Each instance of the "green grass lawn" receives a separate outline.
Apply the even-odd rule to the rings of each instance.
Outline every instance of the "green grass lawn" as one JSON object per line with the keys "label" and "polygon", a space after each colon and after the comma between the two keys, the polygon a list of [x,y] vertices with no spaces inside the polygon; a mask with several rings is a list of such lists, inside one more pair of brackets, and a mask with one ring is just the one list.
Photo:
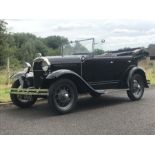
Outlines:
{"label": "green grass lawn", "polygon": [[1,70],[0,73],[0,103],[9,102],[10,100],[9,91],[11,84],[6,84],[7,82],[8,77],[7,79],[7,74],[6,70]]}
{"label": "green grass lawn", "polygon": [[150,71],[148,71],[147,74],[147,79],[149,79],[152,85],[155,85],[155,78],[154,74]]}
{"label": "green grass lawn", "polygon": [[10,85],[0,85],[0,103],[9,102],[10,100],[9,92],[10,90]]}

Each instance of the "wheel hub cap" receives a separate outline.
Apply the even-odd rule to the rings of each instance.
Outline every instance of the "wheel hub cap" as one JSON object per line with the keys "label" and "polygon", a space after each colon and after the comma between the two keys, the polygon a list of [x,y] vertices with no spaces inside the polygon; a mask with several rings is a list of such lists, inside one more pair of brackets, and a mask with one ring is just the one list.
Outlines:
{"label": "wheel hub cap", "polygon": [[133,83],[133,87],[134,95],[137,96],[141,95],[142,90],[141,86],[137,80],[134,80]]}
{"label": "wheel hub cap", "polygon": [[57,93],[55,95],[57,102],[59,106],[64,107],[68,105],[70,103],[71,99],[71,95],[69,89],[65,88],[61,88],[59,89],[58,89]]}

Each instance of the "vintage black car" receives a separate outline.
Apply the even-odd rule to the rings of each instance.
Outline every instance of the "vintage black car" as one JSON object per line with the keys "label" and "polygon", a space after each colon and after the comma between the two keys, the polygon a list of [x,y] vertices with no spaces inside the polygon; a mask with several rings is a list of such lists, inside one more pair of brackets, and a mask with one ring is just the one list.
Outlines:
{"label": "vintage black car", "polygon": [[[90,39],[82,40],[68,43],[62,47],[62,56],[39,56],[35,59],[34,59],[32,67],[28,62],[27,67],[24,71],[12,76],[13,82],[10,94],[13,104],[19,107],[23,108],[27,108],[31,106],[36,102],[37,98],[47,97],[51,110],[62,114],[67,113],[71,111],[76,107],[79,94],[88,93],[93,97],[98,97],[103,94],[104,94],[110,89],[121,89],[126,90],[129,98],[134,101],[141,99],[144,93],[144,88],[148,88],[148,81],[146,77],[145,73],[142,68],[138,67],[138,62],[148,56],[148,53],[144,49],[140,48],[131,50],[117,51],[102,53],[102,51],[94,47],[98,44],[96,44],[93,38]],[[91,44],[85,43],[89,41]],[[97,52],[101,52],[99,56]]]}

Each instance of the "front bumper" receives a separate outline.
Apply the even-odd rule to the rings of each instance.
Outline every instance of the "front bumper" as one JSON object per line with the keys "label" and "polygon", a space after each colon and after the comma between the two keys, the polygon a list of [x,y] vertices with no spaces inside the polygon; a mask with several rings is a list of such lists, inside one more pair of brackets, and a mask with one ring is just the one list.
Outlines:
{"label": "front bumper", "polygon": [[10,93],[10,94],[21,95],[27,95],[42,96],[48,96],[49,94],[48,89],[36,89],[24,88],[26,89],[22,88],[11,88]]}

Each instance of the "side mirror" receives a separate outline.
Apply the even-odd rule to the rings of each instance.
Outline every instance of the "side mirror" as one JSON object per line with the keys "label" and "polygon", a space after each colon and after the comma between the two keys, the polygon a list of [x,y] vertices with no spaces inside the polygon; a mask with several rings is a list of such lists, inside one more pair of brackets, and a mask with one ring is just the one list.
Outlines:
{"label": "side mirror", "polygon": [[24,69],[25,73],[29,73],[31,68],[31,64],[27,62],[25,62],[26,67]]}

